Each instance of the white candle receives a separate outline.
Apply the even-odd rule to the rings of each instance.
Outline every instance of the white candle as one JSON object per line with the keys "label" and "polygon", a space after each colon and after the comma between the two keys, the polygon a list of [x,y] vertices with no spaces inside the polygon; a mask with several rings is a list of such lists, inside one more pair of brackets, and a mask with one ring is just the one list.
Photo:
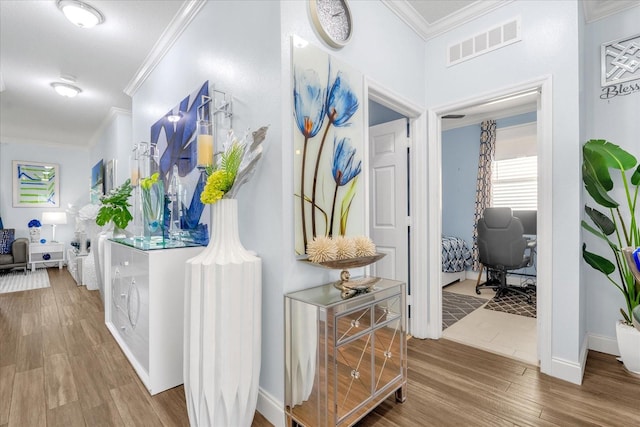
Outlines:
{"label": "white candle", "polygon": [[135,187],[136,186],[138,185],[139,175],[139,173],[137,167],[131,170],[131,185]]}
{"label": "white candle", "polygon": [[197,165],[202,167],[211,166],[213,162],[214,144],[212,135],[201,134],[197,136]]}

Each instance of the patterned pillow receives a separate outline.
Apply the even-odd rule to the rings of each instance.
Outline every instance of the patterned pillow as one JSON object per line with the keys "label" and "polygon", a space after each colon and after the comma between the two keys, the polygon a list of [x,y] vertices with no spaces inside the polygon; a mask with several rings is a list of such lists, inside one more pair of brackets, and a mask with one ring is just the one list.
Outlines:
{"label": "patterned pillow", "polygon": [[15,229],[0,229],[0,254],[11,254],[11,245],[14,240],[14,235]]}

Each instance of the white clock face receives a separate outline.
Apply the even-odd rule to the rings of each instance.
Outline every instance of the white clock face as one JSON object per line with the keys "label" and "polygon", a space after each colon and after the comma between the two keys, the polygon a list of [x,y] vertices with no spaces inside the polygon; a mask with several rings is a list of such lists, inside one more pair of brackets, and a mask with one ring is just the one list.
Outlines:
{"label": "white clock face", "polygon": [[351,17],[349,9],[344,0],[316,0],[318,18],[322,27],[328,36],[335,42],[341,45],[345,45],[351,35]]}

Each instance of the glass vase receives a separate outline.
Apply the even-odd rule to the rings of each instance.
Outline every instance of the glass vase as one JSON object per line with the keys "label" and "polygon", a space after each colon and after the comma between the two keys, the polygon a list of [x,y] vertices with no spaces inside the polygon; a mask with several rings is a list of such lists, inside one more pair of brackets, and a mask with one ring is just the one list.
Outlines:
{"label": "glass vase", "polygon": [[148,241],[155,237],[163,238],[164,202],[164,187],[163,182],[160,180],[153,184],[147,189],[143,188],[141,189],[142,199],[144,235],[144,239]]}

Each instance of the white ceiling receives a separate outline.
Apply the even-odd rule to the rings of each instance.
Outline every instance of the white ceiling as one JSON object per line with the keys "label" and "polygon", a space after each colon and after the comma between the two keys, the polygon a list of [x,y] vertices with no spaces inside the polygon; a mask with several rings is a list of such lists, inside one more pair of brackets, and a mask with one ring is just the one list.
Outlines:
{"label": "white ceiling", "polygon": [[[0,0],[0,142],[41,142],[86,147],[114,111],[131,111],[131,99],[125,92],[130,93],[141,76],[151,68],[162,52],[161,45],[168,46],[167,35],[185,15],[188,8],[196,8],[204,0],[86,0],[104,14],[106,19],[104,23],[91,29],[78,28],[68,22],[57,8],[54,0]],[[381,0],[425,40],[506,4],[512,0],[491,0],[471,1],[442,0]],[[590,21],[638,4],[638,0],[587,0],[584,4],[586,19]],[[50,86],[51,82],[58,81],[61,74],[74,75],[83,92],[74,99],[63,98],[56,94]]]}
{"label": "white ceiling", "polygon": [[[153,0],[137,1],[89,0],[90,4],[100,10],[105,15],[105,22],[91,29],[79,28],[70,23],[57,8],[55,0],[1,0],[0,5],[0,74],[5,88],[0,94],[0,137],[3,142],[41,142],[88,146],[92,137],[108,117],[111,109],[131,110],[131,99],[123,91],[183,4],[182,0]],[[58,81],[62,73],[76,76],[76,84],[84,91],[74,99],[60,97],[50,86],[51,82]]]}

